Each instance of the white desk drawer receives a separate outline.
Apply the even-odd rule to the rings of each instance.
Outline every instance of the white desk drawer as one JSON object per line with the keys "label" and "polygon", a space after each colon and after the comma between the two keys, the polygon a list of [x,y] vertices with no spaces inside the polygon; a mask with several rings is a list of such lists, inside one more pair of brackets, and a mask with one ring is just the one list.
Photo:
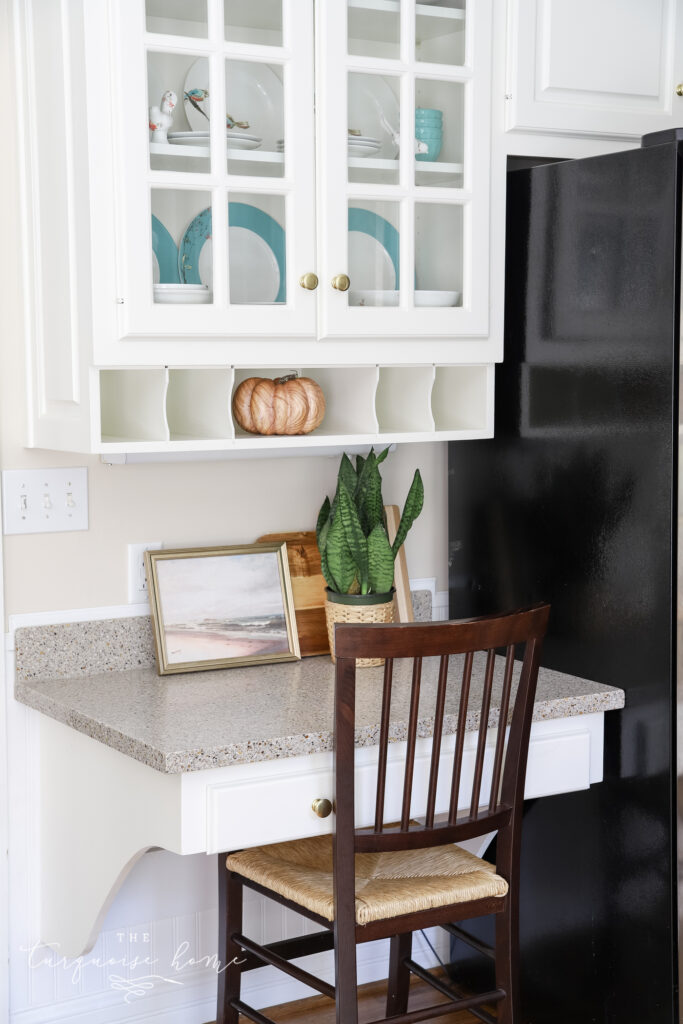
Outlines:
{"label": "white desk drawer", "polygon": [[208,786],[206,797],[207,831],[207,852],[212,853],[330,833],[333,826],[334,814],[322,819],[312,811],[312,803],[317,798],[333,799],[333,775],[330,769],[302,774],[284,774],[280,771],[249,782],[226,783]]}

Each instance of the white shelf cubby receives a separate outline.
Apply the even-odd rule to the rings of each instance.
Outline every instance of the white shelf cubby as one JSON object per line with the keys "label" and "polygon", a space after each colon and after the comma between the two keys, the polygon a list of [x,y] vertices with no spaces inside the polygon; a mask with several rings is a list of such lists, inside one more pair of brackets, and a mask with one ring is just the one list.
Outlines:
{"label": "white shelf cubby", "polygon": [[431,395],[434,381],[435,369],[433,365],[407,367],[385,366],[379,367],[379,380],[376,398],[376,410],[380,434],[389,434],[396,435],[433,433],[435,428],[434,420],[431,409]]}
{"label": "white shelf cubby", "polygon": [[[406,442],[485,438],[493,435],[493,365],[434,365],[429,363],[415,366],[321,366],[241,367],[106,369],[99,370],[100,415],[98,451],[104,453],[234,451],[274,452],[287,449],[311,450]],[[310,434],[270,436],[252,434],[239,427],[232,415],[232,397],[237,386],[248,377],[283,377],[293,373],[314,379],[322,388],[326,402],[326,414],[322,425]]]}
{"label": "white shelf cubby", "polygon": [[457,366],[436,366],[432,400],[432,409],[436,433],[461,432],[463,437],[472,436],[493,436],[493,392],[495,367],[491,365],[479,365]]}
{"label": "white shelf cubby", "polygon": [[230,407],[234,373],[232,368],[175,368],[169,370],[166,411],[171,441],[234,439],[235,433]]}
{"label": "white shelf cubby", "polygon": [[165,407],[168,372],[165,368],[147,369],[113,369],[101,370],[99,375],[100,407],[100,435],[103,443],[136,442],[152,442],[167,443],[170,439]]}

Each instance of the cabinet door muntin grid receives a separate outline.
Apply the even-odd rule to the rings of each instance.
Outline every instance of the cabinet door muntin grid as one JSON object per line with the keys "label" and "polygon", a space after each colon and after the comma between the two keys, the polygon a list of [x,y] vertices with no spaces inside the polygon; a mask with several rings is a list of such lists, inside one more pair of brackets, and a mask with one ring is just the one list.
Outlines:
{"label": "cabinet door muntin grid", "polygon": [[[297,286],[300,275],[315,270],[315,220],[313,126],[313,7],[298,0],[271,0],[261,8],[266,17],[278,11],[280,45],[267,45],[258,39],[269,32],[240,25],[240,19],[253,23],[258,7],[241,0],[207,0],[207,31],[193,23],[184,35],[183,23],[160,15],[179,13],[177,0],[121,0],[116,12],[120,75],[117,94],[124,227],[119,261],[121,280],[118,289],[122,336],[138,334],[157,336],[315,336],[315,294]],[[226,108],[226,76],[236,81],[251,73],[263,103],[281,109],[281,148],[278,118],[273,118],[268,136],[261,130],[262,143],[252,150],[248,138],[261,126],[233,129],[246,137],[227,149],[226,114],[240,121],[240,114]],[[155,138],[147,126],[146,107],[159,106],[167,87],[177,94],[170,131],[185,131],[185,140],[172,142]],[[164,247],[165,273],[171,276],[172,244],[178,246],[178,280],[161,280],[160,256],[152,251],[153,241]],[[198,146],[189,133],[203,124],[201,87],[207,79],[210,108],[205,135],[198,135]],[[192,108],[184,102],[185,75],[189,84],[198,83]],[[164,284],[194,284],[193,288],[153,289],[154,278]],[[282,94],[274,102],[271,85],[282,79]],[[268,289],[257,278],[263,267]],[[205,247],[208,234],[211,238],[211,260]],[[209,282],[210,297],[197,284]],[[159,211],[164,210],[171,223],[165,225]],[[249,259],[255,260],[255,272],[250,274]]]}
{"label": "cabinet door muntin grid", "polygon": [[[321,4],[318,25],[318,153],[322,174],[319,182],[322,336],[435,337],[484,335],[488,329],[490,70],[489,49],[491,6],[487,1],[450,0],[450,6],[418,4],[413,0],[396,0],[392,22],[389,7],[384,3],[386,37],[375,0],[349,0],[345,3]],[[388,138],[380,123],[378,153],[360,147],[375,145],[362,124],[350,124],[374,103],[393,107],[387,86],[395,97],[400,122],[394,126],[399,153],[387,161]],[[440,147],[418,158],[414,141],[432,143]],[[336,290],[330,283],[344,273],[351,279],[348,291]],[[379,255],[373,262],[372,245],[362,234],[374,233]],[[371,117],[363,122],[371,127],[379,122]],[[364,105],[358,101],[361,94],[370,100]]]}

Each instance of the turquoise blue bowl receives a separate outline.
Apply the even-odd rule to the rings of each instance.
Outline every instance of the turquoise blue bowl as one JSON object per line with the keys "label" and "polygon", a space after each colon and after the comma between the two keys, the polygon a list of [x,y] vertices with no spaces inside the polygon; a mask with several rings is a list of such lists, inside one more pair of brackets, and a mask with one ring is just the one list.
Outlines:
{"label": "turquoise blue bowl", "polygon": [[429,108],[418,108],[414,109],[416,118],[421,118],[437,120],[442,120],[443,114],[441,110]]}
{"label": "turquoise blue bowl", "polygon": [[434,140],[443,138],[443,133],[441,129],[429,129],[416,127],[415,134],[417,138],[427,140],[433,139]]}
{"label": "turquoise blue bowl", "polygon": [[440,154],[442,146],[442,139],[420,139],[421,142],[426,142],[428,149],[426,153],[417,153],[415,157],[417,161],[425,161],[432,162],[437,160]]}

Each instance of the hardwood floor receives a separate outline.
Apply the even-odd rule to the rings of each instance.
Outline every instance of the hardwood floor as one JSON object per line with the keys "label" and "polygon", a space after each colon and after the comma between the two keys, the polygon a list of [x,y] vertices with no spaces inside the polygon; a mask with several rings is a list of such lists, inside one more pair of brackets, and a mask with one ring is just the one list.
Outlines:
{"label": "hardwood floor", "polygon": [[[318,996],[268,1008],[262,1012],[278,1024],[335,1024],[335,1007],[331,1000],[322,996]],[[382,981],[362,986],[359,991],[359,1018],[360,1024],[383,1017],[385,1013],[386,982]],[[412,979],[409,1010],[436,1004],[445,999],[418,979]],[[433,1019],[433,1024],[474,1024],[476,1018],[466,1011],[444,1015]]]}

